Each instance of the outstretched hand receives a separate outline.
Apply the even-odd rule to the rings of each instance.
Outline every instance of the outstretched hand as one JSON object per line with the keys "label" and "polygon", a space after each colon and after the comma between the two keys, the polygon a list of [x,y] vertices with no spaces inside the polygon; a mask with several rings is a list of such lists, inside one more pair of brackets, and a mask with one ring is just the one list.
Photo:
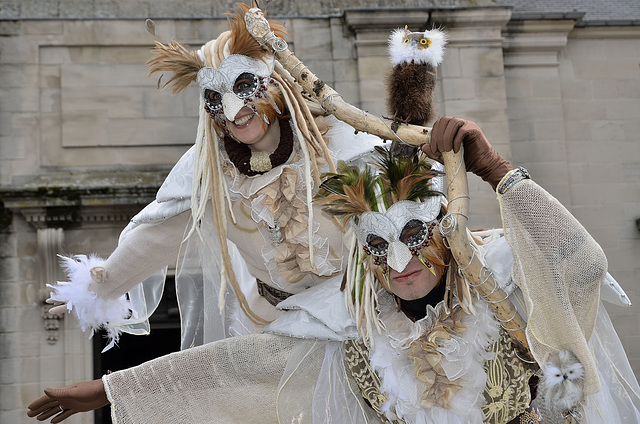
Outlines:
{"label": "outstretched hand", "polygon": [[57,301],[52,299],[53,298],[47,298],[45,302],[48,304],[52,304],[53,306],[49,309],[49,313],[56,315],[60,315],[64,314],[68,312],[67,305],[66,303]]}
{"label": "outstretched hand", "polygon": [[464,160],[467,171],[472,172],[491,184],[494,190],[504,175],[512,169],[511,165],[492,147],[479,127],[472,121],[446,116],[435,122],[430,134],[430,143],[423,145],[423,152],[431,159],[442,162],[441,152],[452,151],[456,153],[464,146]]}
{"label": "outstretched hand", "polygon": [[83,382],[75,384],[58,389],[52,389],[48,388],[44,389],[44,394],[32,402],[28,407],[27,416],[34,417],[41,422],[52,417],[51,424],[59,423],[79,412],[86,412],[100,408],[109,404],[102,380],[99,379],[88,382]]}

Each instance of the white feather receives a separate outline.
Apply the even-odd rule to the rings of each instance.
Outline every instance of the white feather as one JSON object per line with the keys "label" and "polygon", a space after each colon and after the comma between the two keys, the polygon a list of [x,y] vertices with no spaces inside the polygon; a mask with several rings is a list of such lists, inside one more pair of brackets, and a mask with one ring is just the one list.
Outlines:
{"label": "white feather", "polygon": [[394,66],[404,63],[411,63],[412,61],[418,64],[429,64],[435,68],[442,62],[446,43],[448,38],[445,32],[438,29],[426,30],[423,37],[431,39],[431,45],[427,48],[419,50],[403,43],[402,40],[405,33],[405,29],[395,29],[392,33],[388,41],[388,46],[391,63]]}
{"label": "white feather", "polygon": [[72,257],[60,256],[62,266],[65,270],[70,281],[64,282],[57,281],[57,285],[46,284],[53,290],[50,295],[51,299],[60,302],[66,303],[67,310],[75,314],[83,331],[90,330],[90,337],[92,337],[96,330],[102,329],[106,330],[109,342],[103,352],[113,347],[118,340],[122,331],[119,326],[123,325],[132,312],[132,307],[125,295],[115,299],[105,299],[98,297],[96,293],[90,290],[89,286],[94,281],[91,275],[91,269],[100,269],[104,264],[104,260],[96,256],[77,255]]}

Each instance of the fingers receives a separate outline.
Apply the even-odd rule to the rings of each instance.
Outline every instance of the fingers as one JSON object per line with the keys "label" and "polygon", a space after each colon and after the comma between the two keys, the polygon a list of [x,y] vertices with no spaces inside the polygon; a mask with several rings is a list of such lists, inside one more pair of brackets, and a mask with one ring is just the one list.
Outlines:
{"label": "fingers", "polygon": [[[50,410],[53,408],[59,408],[59,401],[51,399],[47,396],[42,396],[28,406],[29,411],[26,413],[30,417],[34,417],[45,412]],[[43,398],[45,399],[45,403],[41,403]]]}
{"label": "fingers", "polygon": [[435,122],[430,132],[429,137],[429,143],[424,145],[422,149],[425,154],[430,158],[437,161],[442,161],[441,152],[439,144],[442,137],[443,132],[446,127],[448,117],[443,117]]}
{"label": "fingers", "polygon": [[50,403],[57,403],[57,400],[51,398],[47,395],[43,395],[33,401],[28,405],[28,409],[31,410],[38,410],[44,407]]}
{"label": "fingers", "polygon": [[76,414],[76,411],[69,409],[68,409],[59,414],[51,420],[51,423],[54,424],[59,423],[63,421],[73,415]]}
{"label": "fingers", "polygon": [[44,421],[57,414],[65,412],[63,408],[58,401],[52,401],[42,406],[37,409],[31,410],[27,412],[27,416],[31,417],[35,417],[39,421]]}
{"label": "fingers", "polygon": [[[67,409],[63,407],[59,400],[53,399],[48,394],[42,396],[31,403],[28,407],[27,416],[32,418],[35,417],[39,421],[44,421],[52,417],[51,423],[55,424],[63,421],[78,412],[71,409]],[[53,392],[57,390],[45,389],[45,392]]]}
{"label": "fingers", "polygon": [[49,313],[56,315],[61,315],[66,313],[67,311],[68,313],[67,305],[65,304],[60,304],[49,309]]}
{"label": "fingers", "polygon": [[442,151],[448,151],[453,150],[455,154],[459,151],[462,144],[462,139],[465,135],[459,132],[459,130],[465,123],[467,121],[460,119],[450,118],[447,122],[440,142]]}
{"label": "fingers", "polygon": [[442,162],[441,152],[452,150],[457,153],[459,151],[462,144],[462,137],[457,137],[459,129],[468,121],[452,117],[446,116],[436,121],[433,126],[430,135],[430,142],[423,146],[423,152],[430,158]]}

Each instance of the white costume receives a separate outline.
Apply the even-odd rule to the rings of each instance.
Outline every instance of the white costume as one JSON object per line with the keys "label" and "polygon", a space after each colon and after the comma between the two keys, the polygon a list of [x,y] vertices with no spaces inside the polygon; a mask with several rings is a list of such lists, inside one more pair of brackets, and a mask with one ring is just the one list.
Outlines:
{"label": "white costume", "polygon": [[[208,422],[353,423],[378,422],[382,419],[363,403],[356,380],[363,375],[353,374],[345,364],[345,352],[357,345],[349,341],[356,333],[354,322],[348,317],[337,282],[328,282],[291,297],[279,306],[290,310],[266,330],[295,337],[266,334],[227,339],[161,358],[132,369],[116,372],[103,377],[113,408],[114,423],[155,423],[160,410],[164,420],[181,423]],[[485,349],[498,338],[499,325],[482,301],[475,301],[476,314],[467,316],[460,321],[466,330],[447,338],[436,338],[435,352],[442,357],[440,363],[448,381],[439,380],[431,387],[432,393],[454,382],[460,386],[444,408],[436,405],[426,409],[420,406],[426,395],[424,382],[416,377],[413,365],[407,356],[413,341],[433,334],[440,320],[434,318],[443,305],[430,309],[425,318],[414,323],[396,309],[393,300],[385,293],[380,295],[380,317],[385,326],[382,334],[375,334],[375,343],[370,352],[371,367],[378,373],[382,416],[392,420],[400,418],[409,423],[462,423],[505,422],[501,402],[488,403],[482,396],[483,389],[494,387],[499,390],[493,370],[481,366],[495,354]],[[602,304],[599,300],[593,333],[587,336],[588,347],[598,365],[596,373],[601,390],[586,394],[584,411],[586,423],[640,423],[638,410],[640,390]],[[513,258],[500,230],[482,234],[487,243],[481,247],[480,253],[497,280],[526,311],[519,285],[515,291],[510,271]],[[518,210],[526,211],[526,197],[560,204],[532,181],[522,181],[520,190],[500,196],[506,223],[515,218],[508,205],[518,199]],[[575,221],[564,208],[553,210],[559,225],[566,226],[566,220]],[[609,294],[617,293],[619,304],[624,302],[623,292],[610,289],[611,280],[609,276],[601,289]],[[548,237],[547,250],[557,249]],[[555,271],[562,275],[567,271],[560,266]],[[521,252],[515,251],[516,260],[521,261]],[[507,242],[512,228],[506,227]]]}

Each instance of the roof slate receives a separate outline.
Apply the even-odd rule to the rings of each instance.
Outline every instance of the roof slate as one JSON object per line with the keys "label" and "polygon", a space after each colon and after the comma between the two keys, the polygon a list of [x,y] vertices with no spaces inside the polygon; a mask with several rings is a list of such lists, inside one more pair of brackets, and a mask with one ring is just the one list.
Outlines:
{"label": "roof slate", "polygon": [[610,25],[640,25],[640,0],[495,0],[497,5],[506,6],[513,6],[513,18],[543,18],[556,19],[559,14],[564,15],[568,14],[585,13],[578,24],[591,26]]}

